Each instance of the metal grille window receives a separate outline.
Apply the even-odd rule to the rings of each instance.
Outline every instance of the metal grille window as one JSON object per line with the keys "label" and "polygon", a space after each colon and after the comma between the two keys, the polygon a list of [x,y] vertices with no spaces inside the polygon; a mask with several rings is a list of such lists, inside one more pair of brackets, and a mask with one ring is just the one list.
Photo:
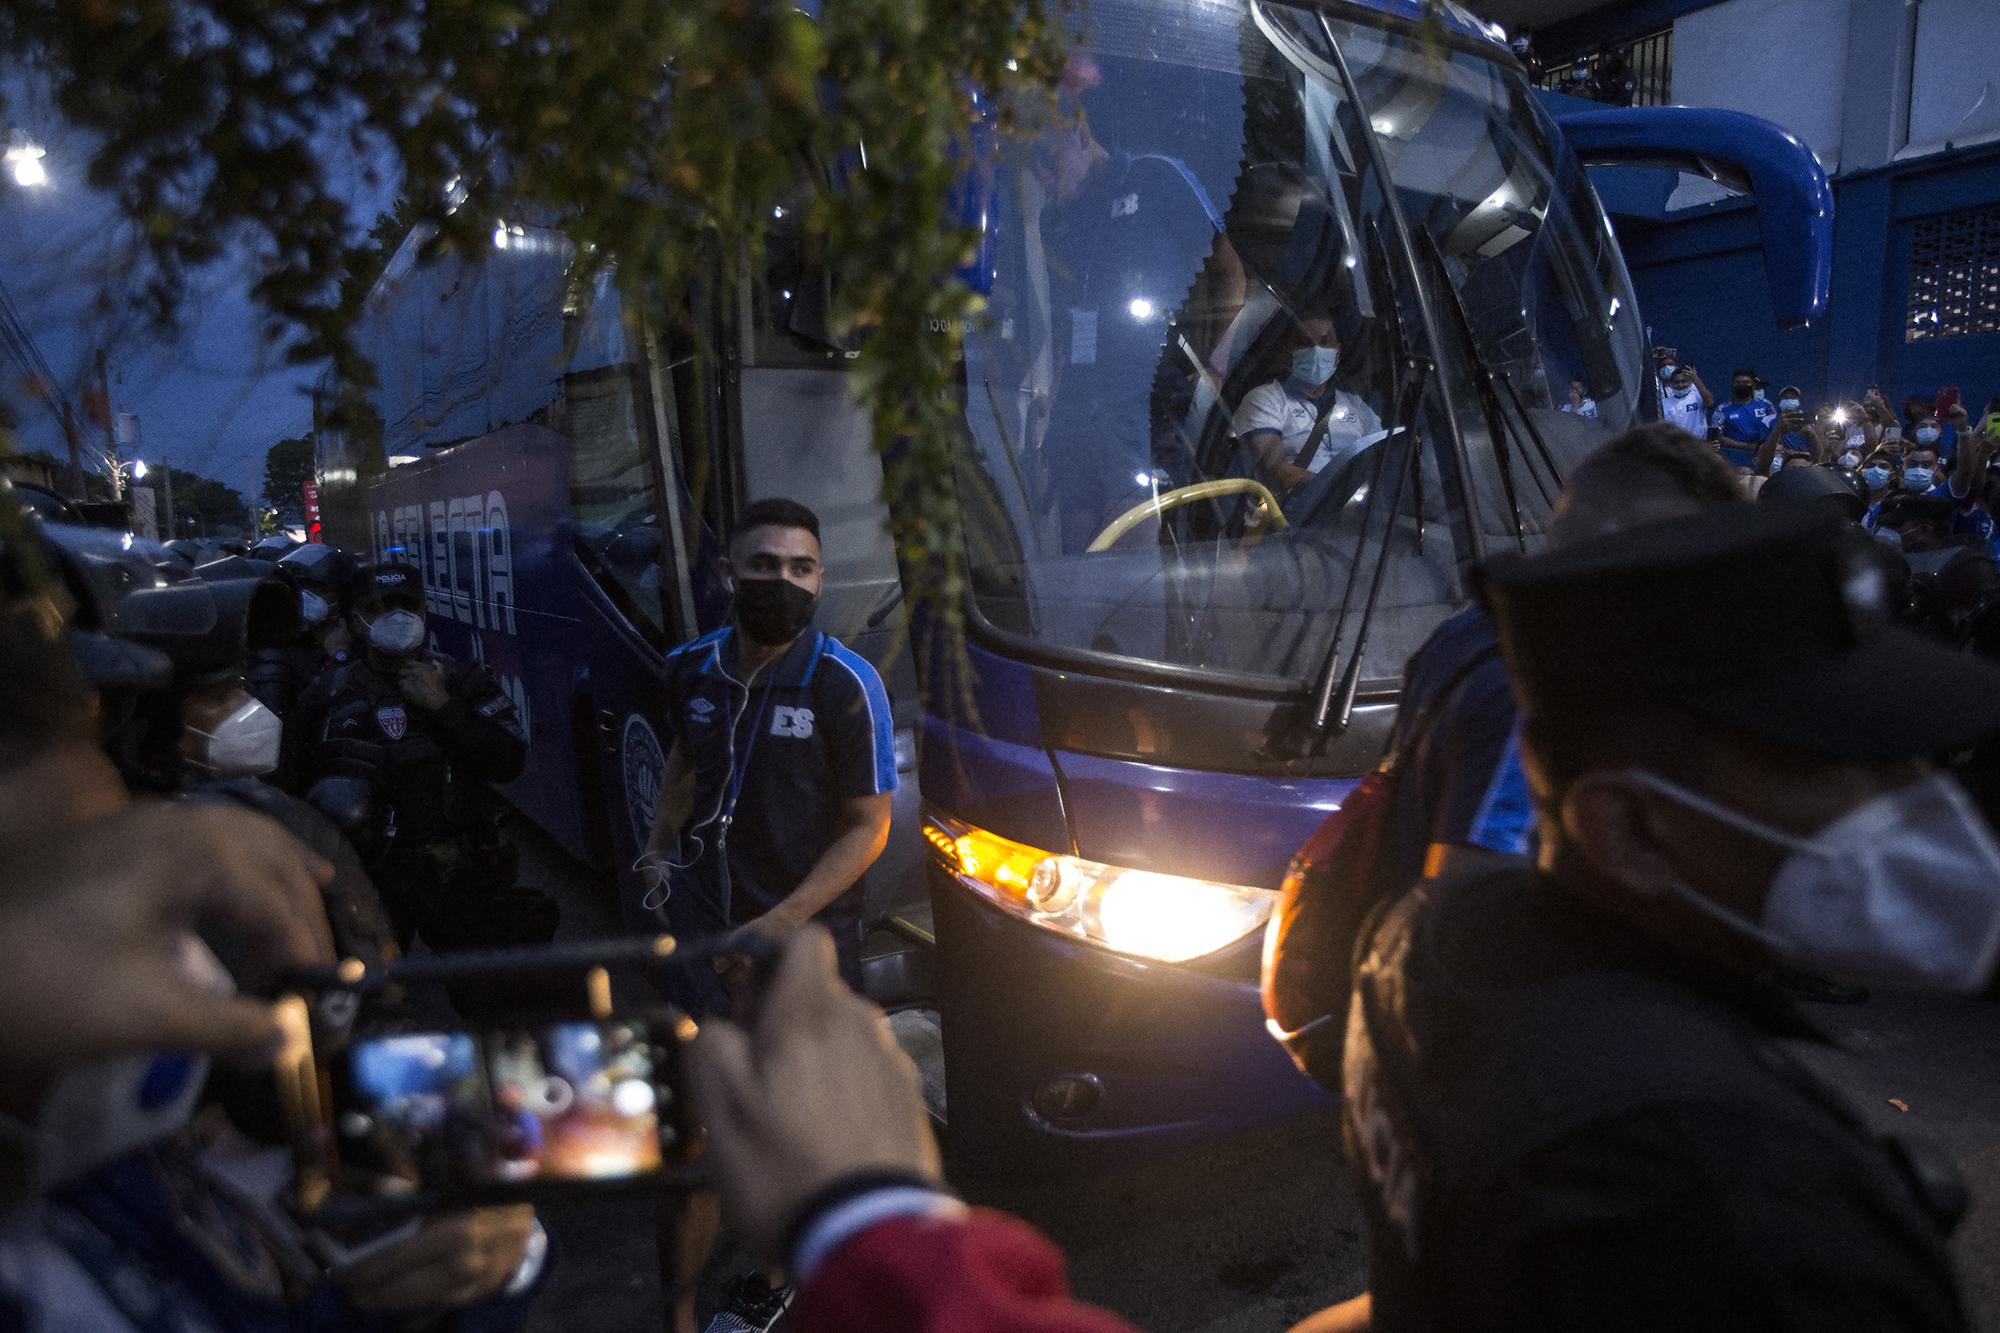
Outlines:
{"label": "metal grille window", "polygon": [[1538,80],[1540,87],[1610,104],[1638,106],[1662,106],[1671,103],[1673,29],[1667,28],[1545,69]]}
{"label": "metal grille window", "polygon": [[2000,207],[1986,207],[1923,219],[1914,223],[1909,274],[1906,342],[2000,332]]}

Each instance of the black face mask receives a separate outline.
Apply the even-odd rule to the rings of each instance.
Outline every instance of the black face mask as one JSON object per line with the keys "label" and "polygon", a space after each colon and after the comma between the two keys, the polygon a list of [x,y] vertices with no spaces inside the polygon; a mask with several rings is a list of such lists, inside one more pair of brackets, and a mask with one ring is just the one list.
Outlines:
{"label": "black face mask", "polygon": [[1736,401],[1749,401],[1754,395],[1754,386],[1742,385],[1735,385],[1733,389],[1733,396]]}
{"label": "black face mask", "polygon": [[818,599],[816,595],[784,578],[739,578],[735,581],[734,600],[735,616],[744,634],[754,642],[767,646],[781,646],[797,638],[812,621]]}

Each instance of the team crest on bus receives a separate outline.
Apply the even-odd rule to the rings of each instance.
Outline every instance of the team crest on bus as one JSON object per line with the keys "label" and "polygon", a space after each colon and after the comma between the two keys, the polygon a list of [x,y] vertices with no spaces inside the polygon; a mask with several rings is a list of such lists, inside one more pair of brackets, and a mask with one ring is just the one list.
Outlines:
{"label": "team crest on bus", "polygon": [[628,816],[636,846],[647,846],[667,758],[655,732],[641,714],[635,713],[628,716],[624,724],[622,742],[622,776]]}
{"label": "team crest on bus", "polygon": [[401,740],[407,732],[408,715],[406,709],[399,705],[385,705],[377,708],[375,716],[382,731],[392,740]]}

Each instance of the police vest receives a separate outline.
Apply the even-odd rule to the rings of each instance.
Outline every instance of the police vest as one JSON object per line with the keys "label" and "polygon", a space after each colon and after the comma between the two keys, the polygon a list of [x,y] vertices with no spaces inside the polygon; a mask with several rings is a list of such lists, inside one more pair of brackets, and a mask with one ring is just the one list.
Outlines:
{"label": "police vest", "polygon": [[[458,773],[428,714],[405,703],[396,682],[377,673],[360,661],[334,667],[329,683],[330,697],[320,736],[312,757],[312,779],[330,776],[355,777],[380,784],[381,797],[394,812],[396,842],[401,845],[478,830],[491,821],[482,782]],[[478,683],[478,667],[441,658],[433,658],[446,674],[446,684],[454,698]]]}

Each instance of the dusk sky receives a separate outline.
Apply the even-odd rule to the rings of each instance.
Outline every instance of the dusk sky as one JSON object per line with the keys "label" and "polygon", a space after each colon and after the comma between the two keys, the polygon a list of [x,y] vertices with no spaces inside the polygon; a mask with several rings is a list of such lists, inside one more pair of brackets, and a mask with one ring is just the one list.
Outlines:
{"label": "dusk sky", "polygon": [[[202,274],[175,332],[162,333],[132,307],[132,228],[119,217],[111,200],[83,184],[90,140],[64,127],[44,98],[8,79],[4,128],[17,128],[45,147],[49,185],[25,190],[0,173],[0,274],[32,338],[75,401],[89,385],[95,348],[106,349],[113,411],[134,413],[140,418],[142,459],[156,464],[163,451],[174,466],[217,478],[254,503],[261,491],[265,451],[279,439],[306,433],[311,423],[308,392],[321,368],[286,366],[282,346],[265,341],[261,314],[247,296],[254,277],[250,255],[224,261]],[[24,394],[14,365],[0,361],[0,392],[14,412],[23,450],[44,449],[64,457],[63,436],[47,410]],[[334,189],[357,201],[357,222],[364,228],[392,191],[362,185],[360,171],[339,163],[330,174]]]}

